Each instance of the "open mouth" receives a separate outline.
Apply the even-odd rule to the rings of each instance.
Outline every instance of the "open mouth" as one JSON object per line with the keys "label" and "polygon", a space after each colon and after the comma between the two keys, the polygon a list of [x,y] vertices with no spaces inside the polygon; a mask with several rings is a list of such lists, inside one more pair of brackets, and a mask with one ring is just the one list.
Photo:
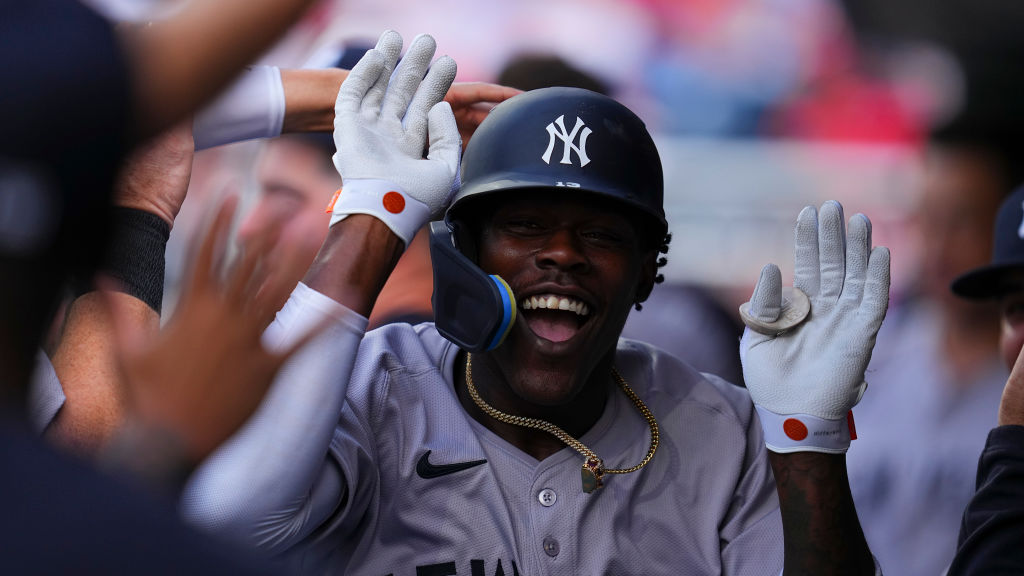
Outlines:
{"label": "open mouth", "polygon": [[521,306],[523,313],[523,318],[533,333],[542,338],[555,342],[563,342],[573,338],[590,318],[590,306],[580,300],[570,297],[554,294],[540,294],[523,299]]}

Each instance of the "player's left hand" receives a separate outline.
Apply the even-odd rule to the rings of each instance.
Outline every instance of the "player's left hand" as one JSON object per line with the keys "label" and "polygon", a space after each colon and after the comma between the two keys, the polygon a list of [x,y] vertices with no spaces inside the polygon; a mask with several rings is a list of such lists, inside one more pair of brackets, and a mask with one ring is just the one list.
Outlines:
{"label": "player's left hand", "polygon": [[[806,320],[783,334],[770,336],[746,328],[740,344],[740,353],[746,384],[760,417],[768,447],[775,452],[807,451],[841,453],[848,449],[850,438],[846,415],[862,396],[867,386],[864,377],[877,334],[887,310],[890,280],[888,248],[871,246],[871,223],[863,214],[850,218],[848,235],[845,227],[842,207],[838,202],[828,201],[822,205],[820,215],[812,205],[801,210],[796,226],[795,267],[794,284],[810,298],[811,310]],[[763,269],[752,297],[750,313],[765,323],[778,319],[782,296],[781,275],[777,266],[770,264]]]}

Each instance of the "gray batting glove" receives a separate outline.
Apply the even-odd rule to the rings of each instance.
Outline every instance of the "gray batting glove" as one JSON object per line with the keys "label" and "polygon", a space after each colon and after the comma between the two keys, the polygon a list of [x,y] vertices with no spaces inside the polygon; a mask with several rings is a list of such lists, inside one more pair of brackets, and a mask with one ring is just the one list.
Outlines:
{"label": "gray batting glove", "polygon": [[[740,353],[745,381],[760,418],[768,448],[776,452],[812,451],[844,454],[850,445],[852,423],[847,414],[860,400],[867,386],[864,377],[876,337],[887,310],[890,284],[889,251],[884,247],[871,248],[871,223],[862,213],[850,218],[848,236],[844,226],[843,208],[837,201],[824,202],[819,215],[812,205],[801,210],[796,227],[794,285],[808,296],[812,307],[806,321],[781,334],[767,335],[747,328],[741,340]],[[782,306],[781,275],[777,266],[765,265],[751,299],[750,314],[766,324],[777,320]]]}
{"label": "gray batting glove", "polygon": [[458,185],[461,140],[451,106],[443,100],[456,74],[456,63],[445,55],[430,65],[437,45],[430,35],[417,36],[395,70],[402,45],[400,34],[390,30],[383,33],[376,46],[355,65],[342,85],[336,103],[334,137],[337,151],[333,157],[334,163],[343,180],[343,186],[333,203],[331,226],[353,213],[369,214],[384,222],[408,245],[417,231],[428,221],[442,215]]}

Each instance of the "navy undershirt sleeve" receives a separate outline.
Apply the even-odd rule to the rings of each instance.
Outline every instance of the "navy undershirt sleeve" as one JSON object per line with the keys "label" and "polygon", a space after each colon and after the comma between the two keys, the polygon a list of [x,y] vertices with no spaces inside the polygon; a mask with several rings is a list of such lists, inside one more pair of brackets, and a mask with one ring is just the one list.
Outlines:
{"label": "navy undershirt sleeve", "polygon": [[962,522],[957,553],[948,573],[950,575],[1015,574],[1024,573],[1024,471],[1024,426],[1000,426],[991,431],[979,462],[976,493],[966,508]]}

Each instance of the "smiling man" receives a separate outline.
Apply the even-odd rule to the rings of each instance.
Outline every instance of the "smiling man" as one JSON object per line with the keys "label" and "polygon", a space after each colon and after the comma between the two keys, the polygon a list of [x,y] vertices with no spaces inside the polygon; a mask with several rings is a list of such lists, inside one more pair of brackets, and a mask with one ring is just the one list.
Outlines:
{"label": "smiling man", "polygon": [[[420,575],[617,574],[779,574],[785,561],[787,573],[875,573],[846,485],[843,434],[829,420],[770,454],[749,393],[645,344],[619,339],[627,315],[652,293],[668,242],[660,157],[642,121],[618,102],[584,89],[555,88],[530,91],[494,108],[466,149],[462,187],[458,187],[459,141],[454,119],[441,98],[456,70],[448,57],[432,63],[433,40],[418,36],[392,75],[402,39],[389,31],[352,71],[337,98],[335,163],[344,180],[327,237],[310,270],[272,326],[266,339],[283,346],[327,316],[335,323],[288,365],[251,424],[195,476],[183,502],[192,521],[276,552],[288,552],[300,568],[322,573]],[[819,214],[809,207],[797,223],[801,252],[803,286],[820,312],[788,336],[749,336],[745,358],[765,410],[817,423],[804,397],[842,397],[825,403],[843,421],[860,385],[887,293],[887,252],[869,267],[870,226],[862,215],[851,220],[849,269],[841,208],[827,203],[820,214],[822,264],[819,271]],[[431,225],[436,323],[391,325],[365,334],[366,316],[407,242],[426,220],[444,217]],[[781,286],[768,268],[755,294],[754,314],[769,325],[780,317]],[[835,257],[848,277],[847,306],[828,306],[826,292],[837,298]],[[843,370],[823,361],[817,341],[842,348]],[[802,395],[793,394],[789,381],[815,383]],[[862,299],[876,308],[855,319]],[[814,340],[793,349],[800,333]],[[850,339],[835,336],[844,320]]]}

